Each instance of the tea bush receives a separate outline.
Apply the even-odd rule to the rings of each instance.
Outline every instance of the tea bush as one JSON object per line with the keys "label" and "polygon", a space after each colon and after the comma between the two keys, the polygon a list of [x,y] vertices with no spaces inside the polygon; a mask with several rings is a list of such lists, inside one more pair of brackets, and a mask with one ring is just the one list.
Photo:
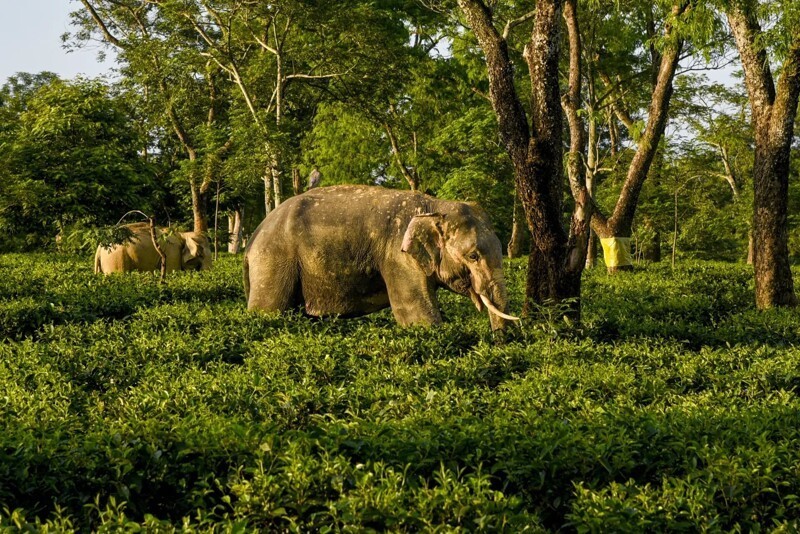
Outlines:
{"label": "tea bush", "polygon": [[[611,277],[597,269],[584,275],[582,326],[565,330],[554,315],[510,332],[505,344],[494,344],[486,316],[477,314],[468,299],[440,291],[445,324],[435,329],[397,328],[389,311],[358,319],[311,319],[298,313],[264,315],[246,312],[242,293],[241,258],[224,255],[211,272],[171,274],[162,286],[155,274],[93,275],[89,258],[30,254],[0,257],[0,528],[51,531],[117,530],[180,531],[498,530],[539,532],[796,530],[800,519],[800,352],[797,310],[754,311],[751,273],[746,266],[706,262],[648,266],[628,275]],[[513,309],[521,307],[526,260],[506,264]]]}

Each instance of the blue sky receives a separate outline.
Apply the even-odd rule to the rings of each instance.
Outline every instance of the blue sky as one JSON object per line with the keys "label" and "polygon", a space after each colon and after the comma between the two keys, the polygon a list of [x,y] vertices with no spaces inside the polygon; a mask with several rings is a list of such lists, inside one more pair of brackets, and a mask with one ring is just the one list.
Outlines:
{"label": "blue sky", "polygon": [[98,45],[75,51],[69,53],[62,48],[61,35],[74,30],[70,25],[69,13],[77,9],[81,4],[76,0],[0,0],[0,11],[3,15],[3,19],[0,23],[0,85],[4,84],[8,77],[20,71],[34,73],[47,70],[57,73],[63,78],[72,78],[79,74],[90,77],[108,74],[113,65],[110,57],[102,64],[97,59]]}

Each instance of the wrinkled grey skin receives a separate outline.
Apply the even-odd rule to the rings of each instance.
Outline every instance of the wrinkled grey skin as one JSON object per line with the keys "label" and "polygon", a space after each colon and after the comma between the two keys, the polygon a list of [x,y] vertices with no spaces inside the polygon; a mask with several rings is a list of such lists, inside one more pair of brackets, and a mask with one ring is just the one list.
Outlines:
{"label": "wrinkled grey skin", "polygon": [[[390,306],[399,325],[434,325],[442,322],[436,295],[437,287],[443,287],[471,297],[479,311],[484,307],[478,295],[484,295],[502,312],[507,312],[507,295],[502,269],[502,248],[485,212],[472,204],[434,199],[419,193],[366,186],[334,186],[315,189],[289,199],[268,215],[255,231],[246,249],[244,261],[244,286],[249,309],[280,311],[303,305],[307,314],[317,316],[331,315],[354,316],[368,314]],[[491,325],[494,330],[503,328],[508,321],[490,312]]]}
{"label": "wrinkled grey skin", "polygon": [[[134,234],[133,241],[122,245],[115,245],[108,249],[98,245],[95,257],[94,272],[109,274],[114,272],[153,271],[160,269],[160,257],[153,244],[148,223],[135,223],[126,225]],[[157,229],[160,236],[160,245],[166,257],[166,272],[181,270],[207,270],[211,268],[212,256],[207,238],[203,235],[198,235],[193,232],[187,232],[164,235],[167,229]]]}

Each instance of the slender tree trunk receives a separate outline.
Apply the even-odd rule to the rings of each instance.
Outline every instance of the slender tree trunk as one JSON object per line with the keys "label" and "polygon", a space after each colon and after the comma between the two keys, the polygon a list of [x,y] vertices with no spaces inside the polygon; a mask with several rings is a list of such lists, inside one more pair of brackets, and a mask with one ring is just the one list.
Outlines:
{"label": "slender tree trunk", "polygon": [[[569,314],[579,316],[580,278],[585,263],[585,247],[581,252],[583,230],[576,222],[586,220],[581,216],[573,216],[574,231],[567,232],[562,223],[562,118],[558,66],[560,55],[560,29],[563,0],[540,0],[525,20],[534,19],[533,31],[523,54],[528,66],[531,85],[531,122],[530,126],[514,86],[514,71],[509,58],[506,38],[510,25],[501,34],[494,25],[491,9],[481,0],[457,0],[484,53],[489,81],[489,96],[498,121],[500,136],[514,167],[516,185],[531,234],[532,244],[529,256],[525,312],[531,312],[534,305],[552,302],[569,302]],[[577,201],[582,207],[589,199],[588,195],[582,195]]]}
{"label": "slender tree trunk", "polygon": [[277,208],[281,204],[282,200],[281,190],[282,188],[281,177],[281,173],[280,169],[276,166],[272,166],[271,169],[272,181],[274,200],[274,207]]}
{"label": "slender tree trunk", "polygon": [[752,118],[755,134],[755,148],[753,174],[754,187],[753,246],[753,258],[756,306],[760,309],[797,305],[798,300],[795,294],[788,253],[788,186],[790,153],[800,89],[800,37],[795,33],[786,54],[780,79],[776,88],[770,69],[768,55],[763,43],[763,36],[755,11],[757,5],[732,3],[728,8],[727,15],[739,52],[745,75],[745,82],[752,111]]}
{"label": "slender tree trunk", "polygon": [[265,216],[271,212],[272,208],[272,190],[271,173],[268,167],[263,178],[264,186],[264,194]]}
{"label": "slender tree trunk", "polygon": [[230,216],[229,214],[229,236],[228,251],[233,254],[237,254],[240,250],[242,239],[242,209],[238,206]]}
{"label": "slender tree trunk", "polygon": [[595,268],[597,261],[597,243],[598,239],[596,233],[593,231],[591,231],[587,250],[587,255],[586,264],[585,268],[590,269]]}
{"label": "slender tree trunk", "polygon": [[219,242],[218,238],[219,232],[218,233],[219,214],[220,192],[220,183],[221,182],[217,181],[215,200],[214,223],[214,260],[216,261],[218,258],[218,254]]}
{"label": "slender tree trunk", "polygon": [[[590,230],[589,239],[586,256],[586,268],[593,268],[596,266],[597,258],[598,237],[595,231]],[[587,170],[586,183],[587,193],[594,199],[594,189],[595,175],[594,168],[590,163]],[[591,155],[594,149],[590,143],[589,148],[589,152]]]}
{"label": "slender tree trunk", "polygon": [[516,258],[522,255],[525,238],[525,231],[524,218],[522,212],[522,208],[518,196],[515,190],[512,218],[512,231],[510,240],[507,246],[508,258]]}
{"label": "slender tree trunk", "polygon": [[738,180],[732,164],[731,163],[727,148],[722,145],[713,145],[716,146],[720,153],[720,157],[725,170],[723,177],[731,188],[734,199],[735,200],[739,198],[739,180]]}
{"label": "slender tree trunk", "polygon": [[[276,97],[275,110],[275,120],[276,128],[279,130],[281,126],[283,107],[283,91],[284,85],[282,48],[280,46],[276,34],[276,49],[278,52],[276,55],[276,86],[275,93]],[[270,151],[271,164],[270,169],[272,177],[272,182],[274,198],[274,207],[276,208],[282,203],[282,196],[281,191],[282,187],[281,180],[280,156],[274,145]]]}
{"label": "slender tree trunk", "polygon": [[[589,102],[586,107],[586,113],[588,117],[587,155],[585,175],[586,188],[590,197],[594,198],[594,192],[595,176],[597,171],[598,159],[598,133],[597,124],[594,112],[594,95],[593,84],[589,76],[588,93]],[[597,247],[597,237],[595,232],[590,230],[588,238],[586,262],[586,268],[594,268],[596,263]]]}
{"label": "slender tree trunk", "polygon": [[[621,192],[611,216],[607,217],[598,211],[592,219],[592,228],[601,239],[608,273],[633,270],[633,263],[630,247],[634,218],[642,187],[647,177],[666,126],[670,102],[673,91],[673,80],[683,46],[683,41],[674,37],[672,27],[668,24],[664,31],[664,36],[667,41],[664,52],[653,56],[658,62],[658,68],[654,70],[654,87],[648,111],[648,120],[638,144],[637,150],[630,164]],[[673,4],[672,13],[676,17],[684,13],[689,4],[687,0],[680,0]],[[627,124],[631,123],[623,109],[615,108],[617,114]]]}
{"label": "slender tree trunk", "polygon": [[[578,113],[581,103],[581,86],[582,76],[581,67],[582,43],[577,14],[577,0],[565,0],[563,16],[566,22],[569,46],[569,63],[568,90],[562,99],[562,105],[568,122],[570,134],[570,148],[567,162],[568,180],[575,206],[572,215],[567,246],[568,253],[566,270],[572,278],[577,272],[577,281],[572,281],[580,287],[580,275],[585,267],[591,233],[590,224],[595,208],[592,196],[587,186],[583,159],[586,148],[586,136],[584,132],[584,124]],[[596,166],[596,156],[592,163]]]}
{"label": "slender tree trunk", "polygon": [[677,249],[678,231],[678,196],[679,188],[674,191],[673,216],[673,237],[672,242],[671,265],[674,270],[675,266]]}
{"label": "slender tree trunk", "polygon": [[296,196],[302,193],[302,183],[301,179],[300,170],[296,167],[292,167],[292,180],[293,194]]}
{"label": "slender tree trunk", "polygon": [[207,207],[208,201],[207,194],[201,191],[201,188],[192,182],[191,187],[192,202],[193,218],[193,231],[199,234],[207,234],[208,230]]}
{"label": "slender tree trunk", "polygon": [[616,156],[618,151],[618,134],[616,122],[614,120],[614,114],[611,112],[609,112],[607,117],[608,123],[609,136],[610,152],[612,158]]}

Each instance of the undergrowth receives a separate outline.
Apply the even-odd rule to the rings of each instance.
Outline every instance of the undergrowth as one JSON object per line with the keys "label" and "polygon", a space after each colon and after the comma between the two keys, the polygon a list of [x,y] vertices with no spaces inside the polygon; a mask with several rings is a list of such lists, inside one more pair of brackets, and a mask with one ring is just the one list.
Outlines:
{"label": "undergrowth", "polygon": [[[63,531],[107,530],[190,531],[474,530],[607,532],[796,530],[800,516],[800,348],[800,323],[797,310],[754,311],[751,273],[745,265],[697,262],[677,266],[653,265],[614,278],[597,269],[584,275],[582,326],[565,330],[554,315],[509,332],[505,344],[494,344],[487,318],[476,313],[469,300],[440,291],[445,324],[437,329],[397,328],[389,311],[358,319],[311,319],[299,313],[265,315],[246,312],[241,287],[241,257],[223,256],[211,272],[171,274],[163,286],[154,274],[94,276],[89,259],[47,255],[4,255],[0,263],[0,528]],[[513,311],[521,309],[525,260],[506,264]]]}

